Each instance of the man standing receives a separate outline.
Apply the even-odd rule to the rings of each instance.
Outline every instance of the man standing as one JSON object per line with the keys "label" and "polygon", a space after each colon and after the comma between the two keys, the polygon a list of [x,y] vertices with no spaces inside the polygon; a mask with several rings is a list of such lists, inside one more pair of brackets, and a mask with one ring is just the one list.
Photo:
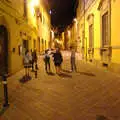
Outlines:
{"label": "man standing", "polygon": [[71,49],[71,71],[72,73],[75,69],[76,72],[76,68],[75,57],[75,50],[72,46]]}

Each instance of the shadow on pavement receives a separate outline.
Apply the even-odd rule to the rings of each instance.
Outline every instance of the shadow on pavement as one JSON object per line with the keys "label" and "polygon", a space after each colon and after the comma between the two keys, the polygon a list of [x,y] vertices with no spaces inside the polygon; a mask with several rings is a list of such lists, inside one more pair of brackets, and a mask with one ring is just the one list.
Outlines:
{"label": "shadow on pavement", "polygon": [[46,73],[51,76],[55,76],[55,73],[51,72]]}
{"label": "shadow on pavement", "polygon": [[96,120],[110,120],[104,116],[100,115],[99,114],[96,118]]}
{"label": "shadow on pavement", "polygon": [[62,69],[63,72],[72,73],[68,70]]}
{"label": "shadow on pavement", "polygon": [[32,77],[30,76],[23,76],[19,81],[24,84],[25,83],[32,79]]}
{"label": "shadow on pavement", "polygon": [[76,72],[82,74],[82,75],[93,76],[94,78],[95,74],[86,72]]}
{"label": "shadow on pavement", "polygon": [[61,74],[57,74],[61,77],[72,78],[72,75],[70,75],[63,73],[59,73]]}
{"label": "shadow on pavement", "polygon": [[7,110],[9,107],[4,107],[0,109],[0,120],[3,120],[1,117]]}

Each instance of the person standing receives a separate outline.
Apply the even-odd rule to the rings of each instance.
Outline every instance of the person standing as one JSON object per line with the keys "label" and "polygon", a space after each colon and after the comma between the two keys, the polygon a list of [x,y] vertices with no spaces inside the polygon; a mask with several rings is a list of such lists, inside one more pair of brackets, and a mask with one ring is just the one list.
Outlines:
{"label": "person standing", "polygon": [[29,76],[29,72],[30,62],[31,58],[30,53],[27,49],[25,52],[25,54],[23,58],[23,62],[25,70],[25,76],[28,77]]}
{"label": "person standing", "polygon": [[33,66],[33,71],[34,69],[34,65],[36,70],[37,68],[38,70],[37,60],[38,60],[36,51],[35,49],[32,53]]}
{"label": "person standing", "polygon": [[75,53],[76,55],[75,50],[72,46],[71,49],[71,72],[76,71],[76,63],[75,62],[76,58],[75,60],[76,56]]}
{"label": "person standing", "polygon": [[45,50],[44,60],[45,64],[45,69],[48,74],[48,70],[50,73],[50,57],[48,53],[48,50]]}
{"label": "person standing", "polygon": [[61,65],[63,61],[63,57],[62,56],[59,48],[56,48],[56,51],[53,55],[54,60],[53,58],[54,62],[54,64],[56,69],[56,73],[59,74],[61,69]]}

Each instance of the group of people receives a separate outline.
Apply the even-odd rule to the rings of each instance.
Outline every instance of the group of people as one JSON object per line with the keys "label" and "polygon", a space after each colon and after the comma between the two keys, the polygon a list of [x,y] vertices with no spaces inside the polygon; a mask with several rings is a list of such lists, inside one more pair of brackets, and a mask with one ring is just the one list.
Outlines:
{"label": "group of people", "polygon": [[[54,64],[55,66],[56,72],[58,75],[61,71],[61,67],[63,60],[63,58],[61,52],[59,48],[55,48],[57,49],[49,54],[49,50],[45,50],[44,58],[45,68],[45,69],[47,73],[51,72],[50,63],[50,55],[52,55]],[[37,55],[36,50],[32,51],[27,50],[25,51],[24,60],[24,65],[25,69],[27,67],[28,69],[28,67],[30,68],[31,66],[33,72],[35,69],[38,69],[37,61],[38,59]],[[75,48],[74,50],[71,46],[70,50],[71,48],[71,60],[70,58],[71,64],[71,70],[70,70],[71,72],[75,70],[76,71],[75,56]]]}
{"label": "group of people", "polygon": [[37,55],[36,50],[32,51],[33,50],[28,51],[30,50],[26,50],[23,58],[23,63],[25,68],[28,67],[30,68],[31,66],[33,72],[35,69],[38,69],[37,61],[38,59]]}
{"label": "group of people", "polygon": [[[59,74],[61,70],[61,65],[63,61],[63,58],[59,48],[56,48],[56,51],[52,53],[51,53],[53,58],[54,66],[55,64],[56,73]],[[47,73],[50,72],[50,56],[48,52],[48,50],[45,51],[44,59],[45,65],[45,69]],[[76,72],[76,65],[75,60],[76,62],[75,57],[76,59],[75,54],[75,49],[74,49],[71,47],[70,46],[71,52],[71,61],[70,59],[71,63],[71,71],[70,69],[71,72],[75,70]]]}
{"label": "group of people", "polygon": [[[56,48],[56,51],[52,53],[51,53],[53,58],[54,66],[55,64],[56,73],[59,74],[61,69],[61,65],[63,61],[63,57],[62,56],[59,48]],[[50,72],[50,56],[48,52],[48,50],[45,51],[44,59],[45,65],[45,69],[47,73]]]}

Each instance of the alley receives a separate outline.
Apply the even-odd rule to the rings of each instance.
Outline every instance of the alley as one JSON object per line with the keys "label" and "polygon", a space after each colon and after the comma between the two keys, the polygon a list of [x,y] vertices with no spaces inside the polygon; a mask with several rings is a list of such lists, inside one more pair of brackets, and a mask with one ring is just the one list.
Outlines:
{"label": "alley", "polygon": [[80,57],[77,57],[77,67],[78,71],[76,72],[70,73],[69,55],[68,51],[63,53],[64,58],[64,62],[62,67],[63,69],[63,74],[59,76],[55,74],[55,70],[52,62],[52,70],[53,74],[49,75],[45,73],[43,59],[41,55],[39,58],[39,64],[38,77],[36,80],[33,73],[31,73],[32,79],[24,84],[19,83],[19,79],[23,76],[24,72],[23,70],[17,73],[13,76],[8,79],[9,95],[9,101],[10,105],[8,109],[4,113],[1,117],[0,120],[120,120],[119,107],[120,109],[120,95],[119,97],[120,89],[120,77],[106,70],[107,69],[98,68],[82,61]]}

